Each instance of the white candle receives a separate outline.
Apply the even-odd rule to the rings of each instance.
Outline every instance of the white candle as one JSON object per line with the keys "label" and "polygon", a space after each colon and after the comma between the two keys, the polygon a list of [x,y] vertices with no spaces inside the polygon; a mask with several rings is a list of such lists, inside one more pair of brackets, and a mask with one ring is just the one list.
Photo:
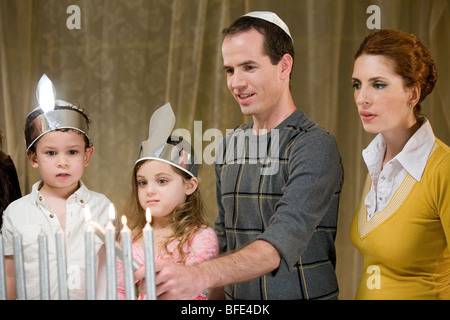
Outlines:
{"label": "white candle", "polygon": [[85,259],[86,269],[86,300],[95,300],[95,261],[94,240],[95,234],[94,236],[94,231],[91,224],[89,223],[91,219],[91,215],[90,210],[88,205],[86,203],[85,208],[85,218],[87,223],[86,227],[85,236],[85,251],[86,255]]}
{"label": "white candle", "polygon": [[106,232],[105,228],[102,227],[98,222],[90,220],[89,223],[91,226],[94,232],[102,241],[106,242]]}
{"label": "white candle", "polygon": [[13,239],[14,261],[15,276],[16,292],[16,300],[26,300],[25,276],[24,267],[23,253],[22,248],[22,239],[20,234],[16,230],[13,235]]}
{"label": "white candle", "polygon": [[[90,220],[90,224],[92,228],[93,228],[95,233],[100,239],[106,243],[106,230],[99,224],[95,221]],[[122,261],[123,259],[123,254],[121,245],[117,242],[115,242],[115,253]],[[140,268],[140,266],[138,262],[133,259],[132,262],[133,269],[136,270]]]}
{"label": "white candle", "polygon": [[42,230],[38,237],[39,249],[39,259],[40,281],[40,300],[48,300],[50,299],[49,276],[48,247],[46,234]]}
{"label": "white candle", "polygon": [[110,204],[109,213],[109,220],[106,226],[106,239],[105,243],[106,249],[107,278],[107,296],[109,300],[116,300],[117,294],[116,266],[115,247],[115,227],[112,221],[114,220],[116,215],[115,210],[113,204]]}
{"label": "white candle", "polygon": [[60,300],[67,300],[69,299],[67,283],[67,272],[66,261],[65,250],[64,233],[61,229],[56,232],[55,236],[57,255],[57,264],[58,276],[59,294]]}
{"label": "white candle", "polygon": [[3,237],[1,233],[0,234],[0,300],[6,300],[6,278],[4,260],[3,238]]}
{"label": "white candle", "polygon": [[152,220],[150,208],[146,208],[146,220],[147,222],[143,230],[144,243],[145,263],[145,271],[146,291],[146,300],[156,300],[155,272],[154,257],[154,245],[153,230],[150,224],[151,224],[151,218]]}
{"label": "white candle", "polygon": [[125,216],[122,216],[121,220],[123,226],[121,232],[121,238],[123,254],[124,277],[125,287],[125,294],[127,300],[134,300],[135,298],[134,278],[132,264],[131,236],[131,231],[127,225],[127,220]]}

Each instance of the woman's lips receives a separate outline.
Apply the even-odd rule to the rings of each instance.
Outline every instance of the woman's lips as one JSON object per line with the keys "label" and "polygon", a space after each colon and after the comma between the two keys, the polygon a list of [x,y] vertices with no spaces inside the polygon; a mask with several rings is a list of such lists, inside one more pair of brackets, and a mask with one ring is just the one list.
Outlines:
{"label": "woman's lips", "polygon": [[360,111],[360,116],[363,121],[369,121],[373,120],[376,116],[375,114],[369,112],[363,111],[361,113]]}

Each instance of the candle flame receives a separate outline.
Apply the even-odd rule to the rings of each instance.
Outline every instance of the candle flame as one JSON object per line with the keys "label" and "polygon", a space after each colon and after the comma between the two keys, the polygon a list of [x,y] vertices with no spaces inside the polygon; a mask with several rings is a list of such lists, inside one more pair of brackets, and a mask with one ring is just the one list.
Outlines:
{"label": "candle flame", "polygon": [[122,215],[121,220],[123,226],[126,226],[127,224],[127,219],[125,215]]}
{"label": "candle flame", "polygon": [[115,213],[115,209],[113,204],[111,203],[110,202],[109,211],[109,219],[111,220],[115,219],[116,214]]}
{"label": "candle flame", "polygon": [[54,109],[55,105],[55,95],[56,97],[55,89],[51,80],[44,74],[40,79],[37,86],[36,93],[37,98],[39,105],[44,112],[45,113],[46,113]]}
{"label": "candle flame", "polygon": [[147,207],[146,212],[146,220],[150,225],[152,221],[152,217],[150,208]]}
{"label": "candle flame", "polygon": [[84,207],[84,209],[85,221],[88,222],[90,221],[92,217],[91,212],[89,207],[90,206],[86,204]]}

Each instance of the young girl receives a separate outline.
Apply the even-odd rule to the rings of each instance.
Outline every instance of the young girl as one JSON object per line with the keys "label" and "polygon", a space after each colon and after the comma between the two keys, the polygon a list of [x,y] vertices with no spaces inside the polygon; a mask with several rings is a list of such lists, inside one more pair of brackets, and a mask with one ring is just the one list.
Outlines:
{"label": "young girl", "polygon": [[[152,216],[152,227],[154,231],[155,260],[168,260],[172,262],[190,265],[206,260],[218,255],[218,240],[213,230],[207,227],[208,223],[200,193],[196,176],[198,169],[196,165],[187,165],[188,160],[193,153],[190,147],[185,141],[176,141],[166,140],[159,146],[155,142],[155,137],[150,137],[146,142],[152,142],[154,148],[141,148],[141,154],[135,165],[132,180],[132,191],[124,212],[134,239],[132,246],[133,257],[139,264],[144,265],[144,259],[142,230],[146,222],[145,213],[146,208],[150,208]],[[125,299],[123,264],[118,258],[117,262],[118,292],[118,299]],[[206,292],[204,291],[185,299],[206,300]],[[146,292],[141,292],[140,297],[144,296]],[[180,145],[184,146],[180,152]],[[174,159],[171,155],[175,155]]]}

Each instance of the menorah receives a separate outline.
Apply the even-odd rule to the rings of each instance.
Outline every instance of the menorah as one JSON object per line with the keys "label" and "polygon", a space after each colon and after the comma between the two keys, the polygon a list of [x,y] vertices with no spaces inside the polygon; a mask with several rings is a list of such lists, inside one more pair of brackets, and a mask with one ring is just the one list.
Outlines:
{"label": "menorah", "polygon": [[[110,205],[109,221],[104,227],[95,221],[92,221],[89,206],[85,204],[85,217],[87,225],[85,232],[86,300],[96,300],[95,252],[94,247],[95,237],[99,237],[105,243],[106,258],[107,300],[117,300],[116,258],[121,259],[123,263],[123,267],[125,287],[125,294],[127,301],[136,299],[134,280],[134,271],[141,267],[132,257],[131,241],[131,231],[127,225],[126,217],[122,215],[121,244],[115,240],[116,230],[113,221],[115,214],[114,207]],[[148,208],[146,214],[147,222],[142,231],[144,238],[146,292],[145,299],[156,300],[155,272],[154,262],[153,231],[150,225],[151,221],[151,214]],[[16,300],[26,300],[26,277],[24,263],[22,240],[21,234],[15,230],[13,237],[13,244]],[[58,276],[59,299],[66,300],[70,299],[67,281],[66,251],[64,243],[64,233],[61,229],[55,233],[56,253]],[[50,300],[49,260],[48,253],[48,239],[45,233],[41,232],[38,237],[39,256],[40,294],[40,300]],[[7,296],[7,291],[4,254],[3,235],[0,233],[0,300],[5,300]]]}

